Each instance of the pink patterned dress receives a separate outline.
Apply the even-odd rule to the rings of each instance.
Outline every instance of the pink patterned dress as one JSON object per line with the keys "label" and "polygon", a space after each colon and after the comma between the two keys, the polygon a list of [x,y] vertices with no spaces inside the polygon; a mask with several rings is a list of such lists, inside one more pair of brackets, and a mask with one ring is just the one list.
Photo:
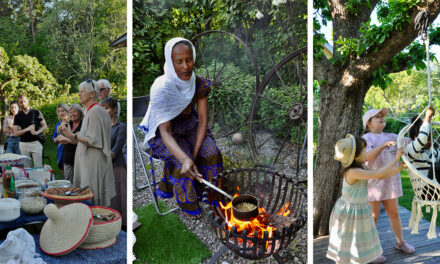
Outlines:
{"label": "pink patterned dress", "polygon": [[[368,201],[380,201],[397,198],[402,196],[402,187],[400,173],[396,173],[396,174],[386,179],[381,180],[377,179],[373,180],[368,180]],[[379,134],[368,133],[362,136],[367,142],[366,152],[368,152],[377,147],[389,141],[397,141],[397,135],[393,133],[387,133],[383,132]],[[387,164],[393,161],[397,148],[396,146],[392,146],[383,150],[378,156],[375,161],[366,163],[369,168],[374,170],[382,168]]]}

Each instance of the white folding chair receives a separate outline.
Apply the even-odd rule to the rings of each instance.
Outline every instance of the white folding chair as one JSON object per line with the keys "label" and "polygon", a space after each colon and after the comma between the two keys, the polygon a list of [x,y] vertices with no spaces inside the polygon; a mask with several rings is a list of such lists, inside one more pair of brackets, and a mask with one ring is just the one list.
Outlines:
{"label": "white folding chair", "polygon": [[[154,162],[160,161],[153,158],[151,154],[151,150],[146,149],[141,145],[139,143],[135,132],[138,128],[133,126],[133,147],[135,152],[133,158],[134,156],[134,172],[133,170],[135,188],[138,190],[142,190],[148,187],[154,202],[156,210],[159,215],[165,215],[178,209],[178,207],[173,208],[165,212],[161,212],[158,205],[156,181],[155,177]],[[147,111],[148,107],[149,96],[145,96],[141,97],[133,97],[133,118],[137,118],[145,116]],[[137,181],[136,168],[136,159],[137,155],[139,157],[142,169],[146,179],[146,184],[139,187]],[[148,172],[144,158],[150,161],[151,170],[152,171]]]}

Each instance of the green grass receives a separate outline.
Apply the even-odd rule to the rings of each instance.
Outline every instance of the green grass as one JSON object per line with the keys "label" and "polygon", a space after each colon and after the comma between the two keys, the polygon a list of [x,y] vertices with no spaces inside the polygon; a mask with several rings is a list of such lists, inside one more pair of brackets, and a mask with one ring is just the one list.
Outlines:
{"label": "green grass", "polygon": [[[55,175],[56,180],[63,179],[63,178],[57,164],[56,144],[53,142],[51,137],[46,137],[46,141],[44,145],[43,144],[44,151],[44,155],[50,157],[50,164],[49,164],[53,170]],[[47,163],[47,160],[44,160],[43,163]]]}
{"label": "green grass", "polygon": [[[409,176],[408,172],[409,171],[405,170],[401,172],[401,178],[402,184],[403,196],[399,198],[399,205],[404,207],[411,211],[412,207],[412,202],[414,195],[414,194]],[[432,207],[429,213],[426,212],[426,206],[422,207],[423,216],[426,220],[431,221],[432,213]],[[440,218],[438,217],[436,222],[437,226],[440,226]]]}
{"label": "green grass", "polygon": [[[166,263],[181,264],[200,263],[205,259],[211,256],[211,252],[208,249],[180,220],[176,215],[172,213],[165,216],[161,216],[157,214],[153,203],[148,205],[134,209],[142,225],[135,233],[137,242],[134,246],[134,251],[135,255],[138,260],[134,262],[139,264],[144,263]],[[168,210],[165,204],[161,201],[158,202],[162,211]]]}

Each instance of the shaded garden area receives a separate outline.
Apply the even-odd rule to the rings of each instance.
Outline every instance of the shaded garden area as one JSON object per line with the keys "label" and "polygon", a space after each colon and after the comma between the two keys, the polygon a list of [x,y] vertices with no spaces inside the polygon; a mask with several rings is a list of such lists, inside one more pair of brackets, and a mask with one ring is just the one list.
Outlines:
{"label": "shaded garden area", "polygon": [[[126,50],[122,48],[113,48],[108,45],[126,31],[126,3],[122,1],[101,1],[0,1],[0,33],[2,37],[0,41],[0,98],[1,110],[0,115],[3,125],[3,118],[9,114],[9,102],[17,99],[18,95],[24,94],[29,98],[30,106],[41,111],[49,128],[45,132],[46,139],[44,155],[50,156],[51,165],[58,179],[61,176],[56,165],[55,145],[52,141],[52,135],[55,125],[59,121],[56,112],[56,108],[59,103],[71,104],[79,102],[78,93],[78,84],[87,79],[108,79],[111,83],[113,97],[123,101],[126,97]],[[126,123],[126,103],[122,103],[123,108],[121,119]],[[5,137],[2,131],[1,139],[4,143]]]}

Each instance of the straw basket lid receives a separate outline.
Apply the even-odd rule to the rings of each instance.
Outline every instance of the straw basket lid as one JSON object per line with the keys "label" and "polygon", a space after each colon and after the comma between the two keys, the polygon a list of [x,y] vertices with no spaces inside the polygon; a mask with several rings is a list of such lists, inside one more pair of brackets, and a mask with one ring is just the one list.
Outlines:
{"label": "straw basket lid", "polygon": [[343,167],[347,167],[353,162],[355,154],[356,149],[354,136],[350,134],[347,134],[346,138],[340,140],[336,143],[335,148],[335,154],[334,159],[340,161]]}
{"label": "straw basket lid", "polygon": [[53,204],[49,204],[44,208],[44,212],[48,219],[41,230],[39,242],[41,250],[48,255],[62,255],[71,252],[81,244],[87,236],[92,225],[93,219],[93,215],[91,210],[87,205],[80,203],[74,203],[65,206],[59,209]]}

